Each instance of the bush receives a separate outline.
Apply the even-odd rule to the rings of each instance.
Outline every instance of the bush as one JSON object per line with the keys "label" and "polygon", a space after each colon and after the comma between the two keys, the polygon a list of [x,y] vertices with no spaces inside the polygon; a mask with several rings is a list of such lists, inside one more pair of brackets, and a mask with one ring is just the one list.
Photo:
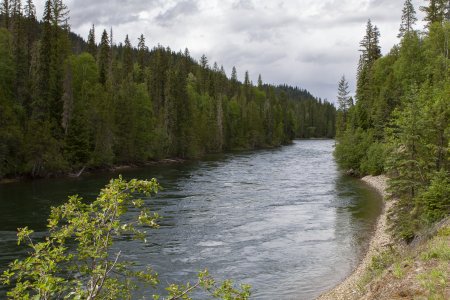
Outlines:
{"label": "bush", "polygon": [[[126,181],[120,178],[112,181],[103,189],[97,199],[89,204],[77,196],[70,197],[68,202],[52,209],[48,224],[49,232],[43,242],[32,241],[32,231],[27,228],[18,229],[18,244],[25,243],[31,248],[31,254],[23,260],[15,260],[0,278],[3,284],[13,288],[6,294],[13,299],[131,299],[133,290],[137,287],[135,282],[139,281],[153,286],[158,284],[158,275],[149,269],[145,271],[136,271],[131,268],[131,262],[122,260],[121,251],[114,253],[112,248],[114,240],[124,234],[146,241],[146,235],[143,227],[157,228],[158,215],[144,208],[144,202],[132,196],[136,193],[148,195],[158,192],[159,186],[155,179],[150,181],[136,180]],[[240,290],[234,288],[230,279],[218,285],[205,270],[199,273],[197,282],[193,284],[178,285],[172,284],[166,288],[169,294],[166,300],[175,299],[190,299],[188,295],[194,288],[201,287],[215,298],[224,299],[247,300],[250,294],[249,285],[242,285]],[[137,208],[141,211],[134,220],[125,222],[123,217],[129,207]],[[160,295],[154,295],[152,299],[160,299]]]}
{"label": "bush", "polygon": [[359,128],[356,130],[347,130],[338,140],[334,154],[339,166],[345,170],[353,170],[357,174],[361,173],[360,167],[361,163],[365,157],[368,150],[372,143],[373,139],[371,132]]}
{"label": "bush", "polygon": [[435,174],[432,179],[429,187],[418,197],[417,202],[422,212],[422,216],[424,220],[428,223],[433,223],[440,220],[446,216],[450,214],[450,185],[449,174],[445,171],[440,171]]}
{"label": "bush", "polygon": [[376,142],[371,144],[367,151],[366,155],[363,159],[360,166],[361,171],[363,174],[378,175],[382,174],[384,171],[384,164],[386,156],[386,152],[385,145],[381,143]]}

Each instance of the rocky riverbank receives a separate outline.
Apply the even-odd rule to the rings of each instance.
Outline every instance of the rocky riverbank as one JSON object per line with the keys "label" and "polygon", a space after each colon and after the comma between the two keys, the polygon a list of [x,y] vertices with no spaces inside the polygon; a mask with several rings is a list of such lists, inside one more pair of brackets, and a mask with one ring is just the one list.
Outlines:
{"label": "rocky riverbank", "polygon": [[378,220],[369,247],[365,256],[358,266],[355,271],[336,287],[318,297],[317,300],[343,300],[360,299],[362,295],[362,290],[360,286],[360,282],[372,260],[372,257],[386,250],[392,244],[392,240],[390,236],[387,232],[387,213],[393,204],[393,201],[386,201],[387,193],[387,177],[383,175],[378,176],[367,176],[361,179],[363,181],[375,189],[382,195],[384,203],[383,211]]}

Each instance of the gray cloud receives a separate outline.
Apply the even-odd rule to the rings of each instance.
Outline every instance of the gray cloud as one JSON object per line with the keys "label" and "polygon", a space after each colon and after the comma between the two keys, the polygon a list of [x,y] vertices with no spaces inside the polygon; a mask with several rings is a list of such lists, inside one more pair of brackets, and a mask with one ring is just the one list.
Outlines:
{"label": "gray cloud", "polygon": [[196,2],[191,0],[186,0],[177,3],[172,7],[161,13],[156,16],[155,20],[159,25],[164,26],[168,26],[173,25],[174,22],[178,17],[192,15],[198,12],[199,10]]}
{"label": "gray cloud", "polygon": [[75,27],[81,26],[87,23],[90,24],[103,24],[109,26],[118,26],[138,20],[139,13],[143,11],[152,10],[160,6],[163,0],[148,0],[144,1],[138,0],[113,1],[109,0],[72,0],[70,1],[66,1],[70,9],[71,21],[72,26]]}
{"label": "gray cloud", "polygon": [[232,8],[235,9],[241,9],[250,10],[255,8],[255,7],[252,0],[237,0],[232,4]]}

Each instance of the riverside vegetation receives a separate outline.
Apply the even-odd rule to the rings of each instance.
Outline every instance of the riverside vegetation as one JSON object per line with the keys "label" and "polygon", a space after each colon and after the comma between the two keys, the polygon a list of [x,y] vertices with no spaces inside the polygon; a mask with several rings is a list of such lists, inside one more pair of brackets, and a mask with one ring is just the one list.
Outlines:
{"label": "riverside vegetation", "polygon": [[[42,21],[37,20],[33,0],[2,0],[0,9],[0,178],[21,176],[40,177],[117,164],[140,163],[168,157],[195,158],[207,153],[236,149],[249,149],[287,144],[294,138],[335,137],[335,108],[331,103],[315,98],[307,91],[295,87],[264,84],[260,75],[255,86],[246,71],[243,83],[239,82],[235,66],[228,79],[224,69],[215,63],[211,67],[205,54],[198,62],[190,56],[188,49],[177,52],[159,45],[150,50],[146,45],[146,38],[141,35],[135,48],[127,36],[122,44],[113,42],[113,32],[102,31],[99,44],[93,25],[86,41],[70,31],[68,9],[62,0],[46,0]],[[14,299],[100,299],[133,298],[133,289],[139,281],[152,285],[158,284],[157,274],[151,271],[135,271],[130,264],[123,260],[120,252],[113,253],[113,241],[122,234],[146,240],[143,226],[157,227],[157,216],[142,208],[142,201],[132,199],[135,193],[149,194],[157,191],[159,187],[155,181],[125,181],[119,178],[103,189],[97,199],[88,203],[76,196],[70,197],[67,203],[53,209],[49,219],[47,236],[41,241],[34,240],[30,228],[19,229],[19,244],[24,243],[30,247],[30,257],[14,261],[1,277],[2,283],[12,287],[7,296]],[[184,285],[169,285],[167,299],[190,299],[190,291],[200,287],[213,298],[246,300],[250,295],[249,286],[243,285],[237,290],[229,280],[217,284],[205,271],[200,273],[198,281]],[[129,206],[142,211],[134,223],[122,219]],[[153,299],[161,299],[161,295],[152,295]]]}
{"label": "riverside vegetation", "polygon": [[360,44],[361,52],[357,75],[356,104],[349,95],[347,81],[343,76],[338,87],[337,143],[335,157],[341,167],[356,175],[370,175],[387,174],[389,198],[394,199],[388,214],[390,233],[396,242],[387,250],[373,257],[372,262],[360,283],[361,290],[359,294],[361,299],[389,299],[393,298],[446,299],[450,296],[449,244],[450,196],[450,140],[450,54],[449,50],[450,30],[450,1],[430,0],[420,8],[425,14],[426,25],[423,31],[415,30],[414,25],[417,20],[411,0],[405,0],[399,35],[400,43],[392,48],[386,56],[381,55],[379,44],[379,30],[368,20],[366,34]]}
{"label": "riverside vegetation", "polygon": [[84,168],[98,168],[119,164],[141,163],[168,157],[195,158],[204,154],[234,149],[248,149],[277,146],[288,143],[294,138],[335,137],[335,108],[331,103],[315,98],[307,91],[295,87],[264,84],[260,75],[256,86],[251,82],[247,71],[243,82],[238,82],[237,69],[233,67],[230,78],[226,76],[225,70],[216,63],[210,65],[204,54],[198,62],[190,56],[188,49],[177,52],[159,45],[150,49],[144,36],[140,35],[135,48],[127,35],[124,41],[117,44],[113,39],[113,32],[102,31],[98,44],[94,25],[89,32],[87,42],[70,31],[68,10],[62,0],[46,0],[42,21],[37,21],[33,1],[2,0],[0,16],[0,159],[0,178],[22,176],[40,177],[59,173],[76,172]]}
{"label": "riverside vegetation", "polygon": [[[70,197],[68,202],[52,209],[48,222],[48,235],[40,242],[32,239],[33,231],[25,227],[18,231],[18,244],[25,243],[31,248],[31,255],[23,260],[15,260],[0,278],[2,284],[14,286],[8,293],[10,299],[131,299],[138,282],[152,286],[158,285],[158,275],[150,269],[145,271],[133,269],[132,263],[122,259],[120,250],[113,249],[114,240],[122,236],[148,241],[145,228],[157,228],[159,215],[146,208],[143,201],[132,196],[139,195],[149,196],[161,189],[155,179],[150,181],[136,180],[126,181],[119,177],[108,184],[100,193],[97,199],[88,203],[77,196]],[[250,296],[250,287],[242,284],[241,289],[234,288],[231,280],[218,283],[205,271],[199,273],[197,283],[182,285],[171,284],[167,288],[168,296],[163,298],[159,295],[152,295],[153,299],[190,299],[189,293],[201,286],[211,298],[245,300]],[[124,217],[130,207],[140,211],[134,219]]]}

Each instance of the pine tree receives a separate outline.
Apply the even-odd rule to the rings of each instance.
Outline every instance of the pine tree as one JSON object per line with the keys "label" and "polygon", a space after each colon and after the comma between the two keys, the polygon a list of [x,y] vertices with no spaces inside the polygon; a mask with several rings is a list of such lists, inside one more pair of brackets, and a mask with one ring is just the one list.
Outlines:
{"label": "pine tree", "polygon": [[342,75],[338,85],[338,94],[337,98],[338,104],[338,109],[344,112],[347,112],[349,108],[349,99],[350,101],[349,92],[349,85],[345,77],[345,75]]}
{"label": "pine tree", "polygon": [[238,79],[237,78],[237,71],[235,67],[236,66],[233,66],[231,74],[231,79],[232,81],[236,81],[236,83]]}
{"label": "pine tree", "polygon": [[39,50],[39,57],[37,85],[37,96],[33,103],[33,114],[35,118],[45,118],[49,113],[50,108],[48,99],[50,99],[50,89],[52,77],[51,76],[51,63],[53,47],[53,38],[51,22],[52,18],[52,8],[51,1],[47,0],[45,3],[43,21],[42,19],[43,24],[42,35]]}
{"label": "pine tree", "polygon": [[127,34],[124,43],[123,58],[124,74],[125,78],[131,73],[133,69],[133,65],[132,48],[128,35]]}
{"label": "pine tree", "polygon": [[445,9],[447,4],[448,4],[446,0],[425,0],[429,2],[429,6],[421,6],[419,9],[425,13],[424,21],[427,21],[426,28],[429,28],[431,24],[437,22],[441,23],[444,19]]}
{"label": "pine tree", "polygon": [[32,0],[27,0],[24,8],[25,20],[26,43],[27,60],[27,64],[28,68],[29,69],[31,62],[31,56],[33,44],[37,38],[38,32],[37,34],[36,25],[37,21],[36,16],[36,10],[35,5],[34,5]]}
{"label": "pine tree", "polygon": [[445,12],[444,17],[445,21],[450,22],[450,0],[447,0],[445,6]]}
{"label": "pine tree", "polygon": [[263,86],[263,84],[261,74],[259,74],[258,79],[258,87],[260,90]]}
{"label": "pine tree", "polygon": [[248,87],[250,86],[250,82],[249,73],[247,70],[245,73],[244,80],[244,84],[247,88]]}
{"label": "pine tree", "polygon": [[208,60],[205,54],[203,54],[200,59],[200,66],[204,69],[205,69],[209,68],[208,64]]}
{"label": "pine tree", "polygon": [[102,34],[101,41],[99,47],[98,65],[99,73],[99,80],[101,84],[105,85],[105,84],[108,78],[110,61],[110,43],[108,35],[105,29]]}
{"label": "pine tree", "polygon": [[52,24],[54,28],[60,27],[61,28],[66,31],[70,30],[69,29],[68,21],[69,19],[69,11],[67,7],[62,1],[63,0],[52,0]]}
{"label": "pine tree", "polygon": [[89,31],[87,43],[87,52],[91,54],[94,58],[95,59],[97,55],[97,46],[95,40],[95,25],[93,24],[91,29]]}
{"label": "pine tree", "polygon": [[138,39],[138,63],[142,70],[143,69],[146,67],[146,61],[147,63],[146,57],[147,51],[148,53],[148,48],[145,43],[145,38],[143,34],[142,33]]}
{"label": "pine tree", "polygon": [[145,69],[147,66],[147,61],[148,48],[145,43],[145,38],[143,34],[142,33],[138,39],[138,53],[137,62],[139,66],[139,70],[138,79],[137,77],[138,82],[144,82],[145,78]]}
{"label": "pine tree", "polygon": [[9,0],[3,0],[1,4],[0,11],[0,16],[1,14],[3,18],[3,22],[2,26],[3,26],[8,29],[9,29],[10,15],[10,5]]}
{"label": "pine tree", "polygon": [[412,26],[414,25],[417,20],[416,13],[413,5],[410,0],[406,0],[404,4],[404,7],[402,11],[402,20],[399,31],[398,38],[400,38],[407,34],[413,30]]}

